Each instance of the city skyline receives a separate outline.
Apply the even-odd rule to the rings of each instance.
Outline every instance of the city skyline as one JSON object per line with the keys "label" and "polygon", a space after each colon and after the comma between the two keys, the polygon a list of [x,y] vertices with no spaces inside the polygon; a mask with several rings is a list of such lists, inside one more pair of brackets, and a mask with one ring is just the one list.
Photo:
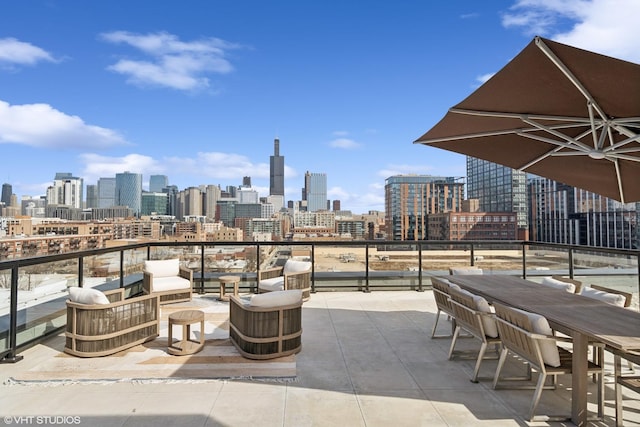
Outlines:
{"label": "city skyline", "polygon": [[370,2],[366,5],[331,1],[307,4],[285,1],[265,4],[257,1],[226,4],[196,0],[187,7],[148,1],[87,4],[77,1],[40,0],[5,4],[0,19],[0,141],[6,159],[0,181],[11,184],[17,197],[45,195],[55,173],[63,170],[83,178],[85,186],[126,171],[142,174],[147,189],[151,175],[166,175],[180,189],[202,185],[238,186],[245,176],[251,176],[253,186],[264,198],[270,194],[270,161],[274,138],[280,141],[279,154],[286,158],[284,174],[285,200],[297,200],[306,170],[327,173],[327,198],[341,201],[341,208],[358,213],[384,209],[384,180],[393,175],[406,174],[465,177],[465,156],[411,143],[520,51],[536,35],[633,62],[640,63],[640,31],[635,22],[640,3],[627,0],[473,2]]}

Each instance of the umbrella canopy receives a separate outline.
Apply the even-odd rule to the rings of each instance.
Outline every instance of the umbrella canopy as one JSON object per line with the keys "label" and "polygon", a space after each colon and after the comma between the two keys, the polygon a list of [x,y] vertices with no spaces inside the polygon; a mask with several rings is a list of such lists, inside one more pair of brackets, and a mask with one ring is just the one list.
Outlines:
{"label": "umbrella canopy", "polygon": [[444,118],[415,142],[440,148],[492,162],[545,177],[626,203],[640,200],[640,65],[627,62],[537,37],[501,70],[459,104],[451,108]]}

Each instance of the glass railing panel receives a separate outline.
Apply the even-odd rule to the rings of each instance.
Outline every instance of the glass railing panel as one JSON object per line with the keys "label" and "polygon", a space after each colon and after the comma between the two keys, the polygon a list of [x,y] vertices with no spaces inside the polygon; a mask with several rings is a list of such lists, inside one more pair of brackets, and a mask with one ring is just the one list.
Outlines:
{"label": "glass railing panel", "polygon": [[74,259],[50,262],[23,267],[18,270],[18,308],[16,344],[19,346],[52,332],[66,324],[66,301],[68,297],[68,287],[78,285],[78,260]]}
{"label": "glass railing panel", "polygon": [[11,281],[11,269],[6,269],[4,270],[0,270],[0,351],[9,350],[9,337],[10,315],[10,303]]}
{"label": "glass railing panel", "polygon": [[[496,242],[496,244],[477,243],[473,245],[473,265],[482,269],[485,273],[492,274],[522,275],[522,245],[505,242],[503,243]],[[471,254],[468,255],[471,259]]]}
{"label": "glass railing panel", "polygon": [[[428,244],[422,244],[422,269],[425,276],[438,275],[449,275],[449,268],[455,268],[468,267],[472,265],[471,258],[471,244],[441,244],[428,242]],[[430,281],[427,276],[425,284],[430,286]]]}
{"label": "glass railing panel", "polygon": [[420,285],[420,268],[419,249],[417,244],[408,244],[404,242],[400,242],[397,244],[383,244],[379,245],[373,244],[369,245],[368,256],[369,254],[369,285],[372,290],[418,289]]}
{"label": "glass railing panel", "polygon": [[526,253],[525,257],[527,278],[533,278],[543,276],[561,275],[566,276],[570,276],[570,253],[568,248],[564,247],[557,247],[542,245],[528,245],[526,248]]}

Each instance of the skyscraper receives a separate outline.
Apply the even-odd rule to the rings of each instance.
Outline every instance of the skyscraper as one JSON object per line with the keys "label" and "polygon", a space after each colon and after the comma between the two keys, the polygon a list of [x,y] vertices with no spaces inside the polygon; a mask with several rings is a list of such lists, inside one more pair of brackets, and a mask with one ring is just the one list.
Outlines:
{"label": "skyscraper", "polygon": [[468,156],[466,161],[467,167],[467,199],[478,199],[480,203],[480,210],[486,212],[516,212],[518,229],[521,234],[519,239],[528,239],[528,208],[526,172],[518,171],[498,164]]}
{"label": "skyscraper", "polygon": [[303,199],[307,201],[307,209],[309,212],[313,212],[321,210],[327,210],[327,177],[325,173],[310,173],[308,170],[305,174],[304,198]]}
{"label": "skyscraper", "polygon": [[12,185],[5,182],[2,186],[2,192],[0,201],[4,203],[6,207],[7,206],[10,206],[11,198],[12,193],[13,195],[12,189]]}
{"label": "skyscraper", "polygon": [[[277,196],[270,198],[276,210],[278,210],[284,206],[284,156],[280,156],[279,151],[279,138],[274,138],[274,155],[270,157],[270,183],[269,196]],[[278,199],[280,199],[280,203],[276,203]]]}
{"label": "skyscraper", "polygon": [[453,177],[441,177],[426,175],[396,175],[385,179],[385,212],[388,237],[394,240],[422,240],[428,238],[428,219],[429,214],[460,211],[464,195],[464,183]]}
{"label": "skyscraper", "polygon": [[116,181],[115,190],[115,201],[117,206],[127,206],[133,211],[134,215],[139,216],[141,212],[142,180],[142,175],[128,172],[116,174],[115,181]]}
{"label": "skyscraper", "polygon": [[61,173],[56,173],[53,185],[47,188],[47,205],[62,205],[74,208],[81,209],[83,208],[83,178],[74,177],[71,173]]}
{"label": "skyscraper", "polygon": [[164,191],[162,190],[168,186],[168,177],[165,175],[151,175],[149,182],[149,192],[154,192],[158,193]]}
{"label": "skyscraper", "polygon": [[116,178],[99,178],[97,184],[98,197],[97,204],[98,202],[97,208],[108,208],[112,207],[116,205],[115,197],[116,191]]}

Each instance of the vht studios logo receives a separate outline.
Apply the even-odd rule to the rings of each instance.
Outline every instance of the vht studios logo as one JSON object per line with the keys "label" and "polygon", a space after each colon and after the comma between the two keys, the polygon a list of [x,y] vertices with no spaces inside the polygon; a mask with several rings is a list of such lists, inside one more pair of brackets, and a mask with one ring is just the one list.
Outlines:
{"label": "vht studios logo", "polygon": [[4,425],[75,425],[81,424],[81,418],[78,416],[60,416],[7,416],[3,417]]}

